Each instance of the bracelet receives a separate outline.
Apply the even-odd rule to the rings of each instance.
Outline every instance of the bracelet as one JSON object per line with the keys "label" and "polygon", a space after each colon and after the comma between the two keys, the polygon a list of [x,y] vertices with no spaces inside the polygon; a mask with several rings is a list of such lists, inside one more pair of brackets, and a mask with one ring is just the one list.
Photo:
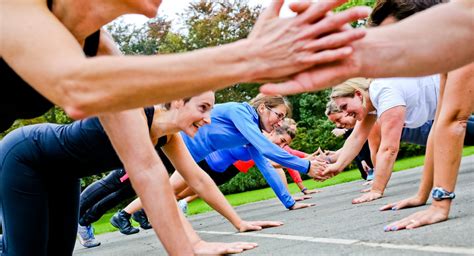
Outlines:
{"label": "bracelet", "polygon": [[306,187],[305,187],[300,191],[303,193],[308,190],[307,189]]}

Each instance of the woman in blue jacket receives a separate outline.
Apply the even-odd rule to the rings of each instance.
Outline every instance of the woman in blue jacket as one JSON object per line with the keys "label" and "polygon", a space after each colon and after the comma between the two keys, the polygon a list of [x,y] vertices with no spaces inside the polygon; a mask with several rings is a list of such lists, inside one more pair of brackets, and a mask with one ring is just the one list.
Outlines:
{"label": "woman in blue jacket", "polygon": [[[195,161],[199,162],[203,160],[210,154],[218,150],[232,148],[245,145],[248,153],[255,162],[258,169],[262,170],[272,168],[267,159],[286,167],[291,168],[312,177],[319,177],[321,169],[325,164],[316,160],[308,160],[299,158],[290,154],[266,138],[262,131],[270,132],[276,127],[280,126],[280,123],[291,110],[288,102],[285,97],[260,94],[248,103],[241,103],[231,102],[216,105],[211,113],[211,124],[201,127],[193,138],[185,134],[181,134],[185,143]],[[288,193],[282,193],[277,195],[288,209],[297,209],[306,207],[309,205],[297,204]],[[141,209],[141,204],[138,198],[124,209],[127,213],[132,213]],[[274,181],[279,186],[276,190],[283,191],[286,189],[283,183]],[[174,183],[172,176],[171,181],[175,191],[180,191],[179,184]],[[275,179],[280,179],[276,175]]]}

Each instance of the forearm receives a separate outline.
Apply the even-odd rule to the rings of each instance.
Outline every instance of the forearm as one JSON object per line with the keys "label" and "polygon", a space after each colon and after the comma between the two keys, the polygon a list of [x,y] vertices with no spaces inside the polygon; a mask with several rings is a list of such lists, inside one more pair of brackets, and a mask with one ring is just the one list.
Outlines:
{"label": "forearm", "polygon": [[[471,44],[474,39],[472,23],[472,14],[474,9],[469,1],[453,1],[453,2],[436,6],[394,24],[368,30],[366,37],[354,44],[356,55],[364,58],[358,58],[362,62],[359,76],[368,77],[419,76],[449,71],[474,61],[474,49]],[[411,56],[408,58],[400,58],[400,56]]]}
{"label": "forearm", "polygon": [[[189,255],[192,254],[192,248],[188,238],[191,237],[189,230],[184,228],[180,219],[175,200],[171,187],[168,181],[168,177],[164,167],[160,164],[150,170],[138,170],[140,175],[132,175],[130,171],[130,178],[133,186],[138,195],[141,199],[144,208],[157,236],[163,244],[170,255],[177,254]],[[163,170],[160,173],[157,169]]]}
{"label": "forearm", "polygon": [[[420,183],[417,195],[421,199],[425,201],[428,200],[431,190],[433,186],[434,164],[434,146],[433,131],[431,131],[429,136],[426,150],[425,155],[425,160]],[[434,131],[434,123],[432,128]]]}
{"label": "forearm", "polygon": [[244,40],[232,44],[185,53],[154,56],[145,56],[99,57],[82,60],[82,65],[78,65],[61,79],[57,80],[56,88],[65,88],[63,97],[59,98],[59,105],[75,104],[70,107],[69,112],[80,117],[106,111],[114,111],[166,102],[176,99],[192,96],[204,91],[221,89],[239,81],[247,81],[251,79],[255,66],[242,56],[248,42]]}
{"label": "forearm", "polygon": [[378,164],[375,173],[374,183],[373,184],[371,190],[383,194],[386,187],[391,176],[393,167],[397,156],[398,150],[390,147],[385,148],[380,150],[377,154],[377,162]]}
{"label": "forearm", "polygon": [[338,167],[339,171],[342,171],[346,166],[350,164],[360,151],[362,148],[365,142],[365,138],[356,134],[352,133],[350,137],[345,141],[344,145],[341,149],[336,152],[338,152],[337,157],[332,156],[331,158],[330,156],[331,161],[336,160],[334,165]]}

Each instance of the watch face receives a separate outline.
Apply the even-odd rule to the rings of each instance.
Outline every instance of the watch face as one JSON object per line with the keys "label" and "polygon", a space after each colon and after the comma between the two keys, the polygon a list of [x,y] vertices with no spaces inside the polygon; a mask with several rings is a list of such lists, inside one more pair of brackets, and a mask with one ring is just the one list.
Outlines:
{"label": "watch face", "polygon": [[445,190],[442,188],[434,188],[432,193],[432,197],[434,200],[439,201],[445,199],[454,199],[455,197],[455,196],[454,192],[449,192]]}

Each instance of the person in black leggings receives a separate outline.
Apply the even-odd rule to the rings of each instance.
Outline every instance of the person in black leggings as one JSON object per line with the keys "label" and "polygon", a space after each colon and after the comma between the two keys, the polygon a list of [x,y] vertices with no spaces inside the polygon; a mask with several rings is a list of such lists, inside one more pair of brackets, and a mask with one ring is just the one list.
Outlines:
{"label": "person in black leggings", "polygon": [[[106,212],[125,200],[133,198],[136,194],[129,179],[125,169],[121,168],[112,171],[105,177],[87,186],[80,196],[79,215],[78,237],[81,244],[85,247],[94,247],[100,245],[100,242],[96,241],[93,232],[91,224],[99,220]],[[167,136],[159,137],[157,145],[155,147],[169,174],[174,172],[175,168],[160,148],[167,143]],[[132,218],[139,223],[143,229],[150,229],[151,225],[148,220],[143,210],[133,214]],[[122,222],[114,225],[124,234],[132,234],[136,233],[140,230],[135,228],[128,222]],[[124,212],[120,212],[121,215],[127,214]]]}

